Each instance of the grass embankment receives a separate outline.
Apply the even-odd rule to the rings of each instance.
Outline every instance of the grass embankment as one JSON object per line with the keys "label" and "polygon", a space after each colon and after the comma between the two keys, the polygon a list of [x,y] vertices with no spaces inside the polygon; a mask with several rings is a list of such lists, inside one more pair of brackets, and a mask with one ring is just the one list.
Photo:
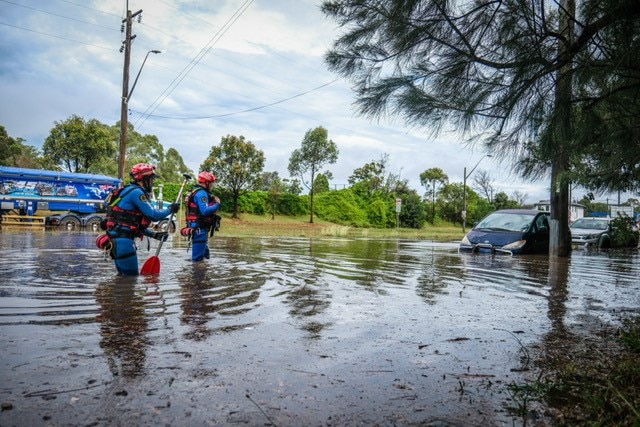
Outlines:
{"label": "grass embankment", "polygon": [[515,404],[511,409],[526,420],[532,401],[540,402],[546,407],[545,414],[552,419],[553,425],[618,426],[640,426],[640,315],[623,319],[619,328],[615,329],[607,328],[590,337],[577,336],[552,345],[553,350],[544,352],[537,364],[540,375],[537,379],[526,384],[511,385]]}
{"label": "grass embankment", "polygon": [[269,214],[264,216],[245,214],[241,214],[239,219],[232,219],[230,215],[223,214],[219,235],[234,236],[257,236],[328,237],[373,238],[395,238],[418,239],[438,241],[460,241],[463,234],[460,226],[445,223],[435,225],[427,224],[421,229],[397,228],[384,229],[351,227],[328,222],[314,217],[314,223],[309,223],[309,216],[299,217],[277,216],[273,220]]}

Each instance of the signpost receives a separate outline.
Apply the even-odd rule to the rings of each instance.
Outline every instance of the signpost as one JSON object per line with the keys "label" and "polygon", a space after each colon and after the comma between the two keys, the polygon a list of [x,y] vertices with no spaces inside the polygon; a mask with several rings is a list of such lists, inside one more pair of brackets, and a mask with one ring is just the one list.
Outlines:
{"label": "signpost", "polygon": [[401,210],[402,203],[402,199],[400,198],[396,198],[396,204],[397,222],[397,229],[399,226],[399,217]]}

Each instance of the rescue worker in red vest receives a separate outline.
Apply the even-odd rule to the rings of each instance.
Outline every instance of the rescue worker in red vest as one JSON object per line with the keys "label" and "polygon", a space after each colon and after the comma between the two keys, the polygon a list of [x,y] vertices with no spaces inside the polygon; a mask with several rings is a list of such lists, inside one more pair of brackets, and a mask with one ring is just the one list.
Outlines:
{"label": "rescue worker in red vest", "polygon": [[106,222],[107,233],[110,237],[112,246],[111,255],[114,259],[115,265],[119,275],[139,275],[138,265],[137,250],[134,239],[138,237],[142,239],[145,235],[154,239],[166,241],[168,237],[168,232],[155,232],[148,227],[152,221],[158,221],[178,211],[180,207],[180,203],[172,203],[168,209],[155,209],[150,200],[150,196],[155,178],[157,177],[155,165],[142,163],[134,165],[130,173],[133,182],[120,190],[108,199],[109,204]]}
{"label": "rescue worker in red vest", "polygon": [[215,214],[220,208],[220,199],[210,194],[216,178],[211,172],[203,171],[198,176],[198,185],[194,186],[187,199],[187,209],[186,218],[192,245],[192,261],[200,261],[211,258],[208,244],[209,233],[216,229],[219,217]]}

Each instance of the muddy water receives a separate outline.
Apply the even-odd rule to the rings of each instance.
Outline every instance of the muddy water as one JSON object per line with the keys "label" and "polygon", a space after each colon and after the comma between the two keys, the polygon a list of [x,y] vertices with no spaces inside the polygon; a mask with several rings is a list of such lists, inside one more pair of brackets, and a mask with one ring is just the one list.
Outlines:
{"label": "muddy water", "polygon": [[[506,408],[517,405],[507,388],[534,370],[527,348],[617,320],[626,313],[640,312],[639,251],[575,252],[570,259],[552,262],[546,257],[479,256],[458,254],[456,243],[434,243],[429,241],[213,237],[211,261],[193,266],[184,241],[177,238],[166,243],[160,252],[161,272],[157,277],[118,278],[112,265],[94,245],[95,234],[1,230],[0,241],[0,425],[350,425],[522,425]],[[153,241],[150,253],[140,244],[141,265],[154,250]]]}

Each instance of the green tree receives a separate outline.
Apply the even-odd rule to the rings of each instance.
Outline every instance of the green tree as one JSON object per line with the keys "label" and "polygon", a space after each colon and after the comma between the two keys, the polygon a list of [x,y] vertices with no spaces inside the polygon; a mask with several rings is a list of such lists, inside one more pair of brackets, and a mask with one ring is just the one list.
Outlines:
{"label": "green tree", "polygon": [[159,172],[164,182],[181,183],[184,179],[183,175],[186,174],[194,178],[194,172],[184,164],[184,160],[177,150],[173,148],[169,148],[166,152],[163,160],[159,164]]}
{"label": "green tree", "polygon": [[0,165],[6,166],[39,169],[50,169],[54,170],[58,168],[51,159],[41,156],[38,149],[32,146],[23,143],[25,139],[19,138],[14,138],[9,136],[4,126],[0,125]]}
{"label": "green tree", "polygon": [[493,201],[493,205],[496,210],[501,209],[508,209],[517,208],[520,206],[517,200],[511,200],[505,192],[498,192],[494,197]]}
{"label": "green tree", "polygon": [[219,180],[220,185],[228,187],[231,191],[232,195],[233,209],[233,217],[238,219],[238,201],[241,191],[251,188],[259,181],[261,173],[263,169],[265,160],[264,153],[256,148],[254,144],[247,140],[242,136],[236,136],[228,135],[221,138],[220,145],[211,147],[209,155],[201,165],[199,170],[203,171],[206,170],[214,173]]}
{"label": "green tree", "polygon": [[269,191],[273,183],[278,183],[282,186],[282,181],[277,171],[273,171],[271,172],[263,172],[260,177],[260,178],[256,183],[256,190],[260,190]]}
{"label": "green tree", "polygon": [[330,181],[333,177],[331,171],[326,171],[325,173],[321,173],[317,175],[313,186],[313,190],[315,194],[317,194],[331,190],[330,189]]}
{"label": "green tree", "polygon": [[585,216],[602,215],[609,215],[609,208],[608,203],[602,202],[596,202],[593,193],[588,193],[578,202],[585,206]]}
{"label": "green tree", "polygon": [[348,179],[349,183],[357,193],[369,197],[378,192],[388,194],[391,182],[387,179],[386,172],[389,158],[388,154],[383,154],[379,161],[372,161],[359,168],[355,169],[352,174]]}
{"label": "green tree", "polygon": [[7,166],[16,166],[16,160],[22,153],[25,146],[23,143],[24,139],[20,138],[14,138],[9,136],[4,126],[0,126],[0,165]]}
{"label": "green tree", "polygon": [[[156,135],[148,134],[143,135],[135,130],[133,124],[128,123],[125,172],[128,172],[132,166],[138,163],[150,163],[156,165],[159,176],[157,183],[182,183],[184,173],[193,176],[194,172],[186,166],[182,157],[176,149],[170,147],[165,153],[165,148],[159,140]],[[116,156],[101,165],[101,172],[109,175],[116,176],[118,171],[118,152],[116,152]],[[120,129],[120,123],[118,122],[110,128],[114,142],[118,140]]]}
{"label": "green tree", "polygon": [[300,184],[300,180],[296,179],[291,180],[287,178],[283,178],[285,179],[282,179],[283,185],[284,183],[285,192],[296,195],[300,195],[301,194],[303,190]]}
{"label": "green tree", "polygon": [[[427,126],[437,132],[449,122],[468,135],[483,135],[476,138],[487,144],[490,151],[508,158],[535,156],[521,172],[528,177],[537,168],[536,173],[551,173],[552,230],[551,254],[567,256],[571,247],[568,229],[568,191],[572,165],[586,159],[577,142],[574,124],[584,117],[581,113],[597,106],[602,115],[616,105],[619,112],[633,104],[624,116],[629,124],[612,126],[614,130],[632,129],[640,101],[636,95],[640,80],[637,68],[640,41],[637,37],[640,6],[638,0],[583,0],[577,12],[575,0],[561,0],[557,2],[527,2],[516,0],[493,2],[456,2],[454,6],[445,1],[401,2],[394,0],[335,0],[323,2],[322,10],[346,29],[325,57],[330,68],[353,81],[359,112],[367,116],[381,117],[391,112],[402,116],[413,125]],[[607,158],[629,166],[634,162],[626,162],[629,155],[620,151]],[[607,141],[596,134],[601,147]],[[597,160],[601,153],[595,150],[591,153]]]}
{"label": "green tree", "polygon": [[424,171],[420,174],[420,179],[421,185],[425,187],[427,191],[425,195],[427,197],[431,197],[432,201],[432,209],[431,220],[432,224],[435,224],[435,212],[436,200],[435,200],[437,192],[436,189],[436,185],[442,186],[448,184],[448,177],[441,168],[431,168]]}
{"label": "green tree", "polygon": [[127,159],[125,171],[131,168],[130,167],[138,163],[149,163],[154,164],[158,167],[160,176],[162,174],[160,167],[165,157],[163,145],[159,141],[157,136],[148,134],[143,135],[134,130],[132,125],[130,125],[127,138]]}
{"label": "green tree", "polygon": [[275,220],[275,216],[278,211],[278,205],[281,197],[284,191],[284,185],[278,176],[278,172],[275,172],[275,177],[274,175],[270,175],[271,178],[269,182],[268,197],[268,201],[269,209],[271,212],[272,220]]}
{"label": "green tree", "polygon": [[511,198],[517,203],[516,207],[521,207],[526,204],[525,203],[527,198],[527,194],[517,190],[513,192],[512,191]]}
{"label": "green tree", "polygon": [[55,126],[51,130],[43,145],[43,151],[44,155],[51,158],[54,162],[70,172],[76,172],[87,173],[96,172],[95,167],[102,159],[114,156],[116,148],[109,128],[95,119],[87,121],[73,114],[68,120],[61,122],[54,122]]}
{"label": "green tree", "polygon": [[[447,221],[463,223],[461,214],[463,210],[463,183],[449,183],[441,187],[438,194],[438,211]],[[467,222],[472,224],[480,219],[484,216],[487,210],[491,210],[487,201],[482,198],[471,188],[467,187],[466,190],[467,214]]]}
{"label": "green tree", "polygon": [[[288,168],[290,175],[299,177],[304,185],[310,190],[310,223],[313,223],[314,207],[314,185],[316,175],[323,166],[327,164],[332,164],[336,162],[339,152],[336,145],[333,141],[328,139],[328,133],[326,129],[322,127],[317,128],[307,131],[302,142],[300,149],[294,150],[290,158]],[[309,180],[305,182],[305,175],[310,174]]]}
{"label": "green tree", "polygon": [[401,211],[399,217],[400,226],[419,229],[423,227],[425,222],[427,219],[426,206],[421,197],[416,190],[409,188],[407,184],[396,188],[396,196],[402,199]]}

